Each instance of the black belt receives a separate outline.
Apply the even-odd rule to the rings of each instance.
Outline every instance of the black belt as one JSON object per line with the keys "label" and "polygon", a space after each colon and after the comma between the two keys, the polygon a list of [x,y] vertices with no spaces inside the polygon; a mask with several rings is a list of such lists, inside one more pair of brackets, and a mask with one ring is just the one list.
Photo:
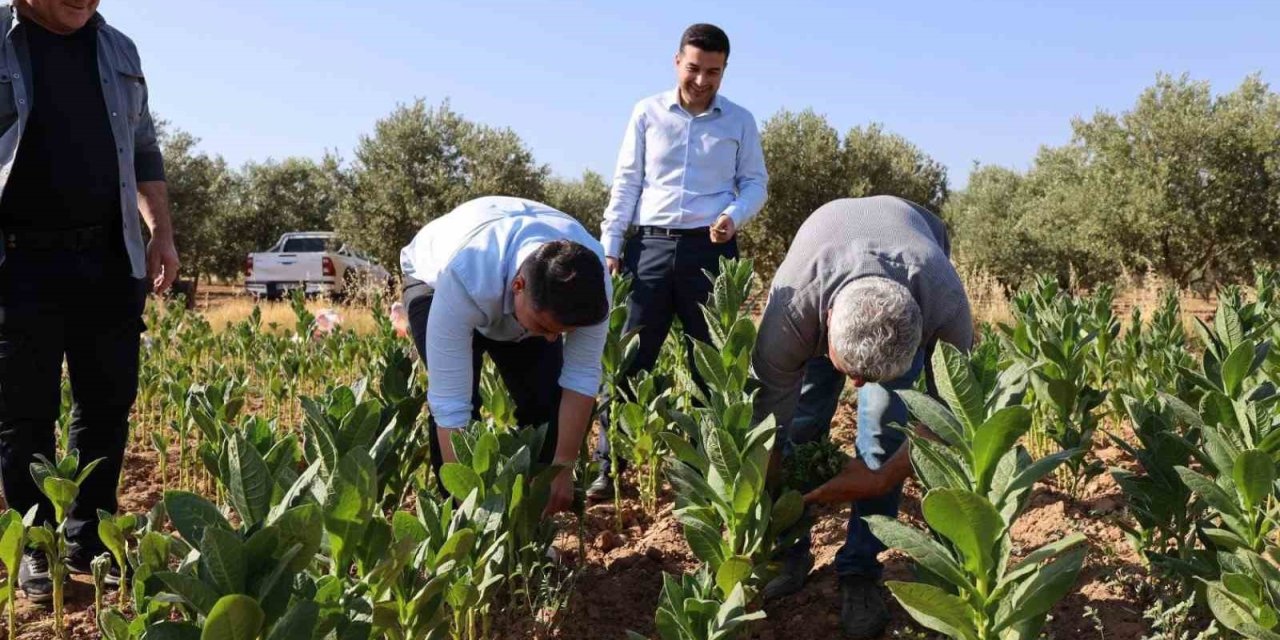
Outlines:
{"label": "black belt", "polygon": [[77,251],[106,246],[108,238],[108,230],[105,225],[93,226],[62,230],[38,230],[6,232],[4,236],[5,246],[8,250],[54,251],[58,250]]}
{"label": "black belt", "polygon": [[651,236],[683,237],[692,236],[700,236],[709,237],[710,231],[710,227],[702,227],[686,229],[677,229],[649,226],[643,226],[639,228],[642,235]]}

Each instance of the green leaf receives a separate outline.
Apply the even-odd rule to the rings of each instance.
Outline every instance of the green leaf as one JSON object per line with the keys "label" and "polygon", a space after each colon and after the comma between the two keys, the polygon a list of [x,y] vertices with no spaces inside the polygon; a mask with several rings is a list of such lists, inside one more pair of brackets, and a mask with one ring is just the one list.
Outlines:
{"label": "green leaf", "polygon": [[1018,405],[999,410],[976,429],[973,439],[973,455],[976,493],[985,494],[990,490],[991,479],[1000,460],[1030,428],[1031,420],[1030,411],[1025,407]]}
{"label": "green leaf", "polygon": [[219,598],[219,593],[196,577],[171,571],[160,571],[152,575],[158,579],[171,591],[182,598],[202,615],[207,616],[216,604]]}
{"label": "green leaf", "polygon": [[967,358],[959,349],[942,341],[934,351],[932,366],[939,394],[950,407],[958,420],[970,434],[984,421],[985,413],[985,401],[981,390],[972,375]]}
{"label": "green leaf", "polygon": [[57,521],[61,522],[79,493],[79,486],[70,480],[56,477],[46,477],[40,487],[45,496],[53,503],[57,512],[55,516]]}
{"label": "green leaf", "polygon": [[1036,617],[1046,613],[1062,598],[1070,591],[1083,564],[1087,549],[1082,546],[1078,546],[1032,574],[1031,578],[1019,586],[1013,594],[1013,605],[1007,609],[1008,617],[998,621],[996,632],[1022,621]]}
{"label": "green leaf", "polygon": [[1253,640],[1280,640],[1280,634],[1259,626],[1249,607],[1236,596],[1232,594],[1219,582],[1208,582],[1206,592],[1206,598],[1215,618],[1227,628]]}
{"label": "green leaf", "polygon": [[207,528],[200,544],[201,566],[208,574],[222,595],[244,593],[247,573],[246,555],[243,542],[233,533],[217,528]]}
{"label": "green leaf", "polygon": [[275,623],[267,636],[267,640],[291,640],[312,638],[318,622],[319,608],[317,604],[310,601],[303,600],[292,603],[288,611]]}
{"label": "green leaf", "polygon": [[1241,517],[1239,506],[1233,497],[1227,494],[1225,490],[1204,476],[1183,466],[1177,466],[1176,471],[1186,486],[1201,497],[1210,506],[1222,514],[1237,518]]}
{"label": "green leaf", "polygon": [[230,477],[228,497],[245,525],[252,525],[262,522],[269,514],[274,480],[269,468],[258,451],[239,437],[230,437],[226,441]]}
{"label": "green leaf", "polygon": [[1233,477],[1237,489],[1243,499],[1246,511],[1252,511],[1264,505],[1267,498],[1271,493],[1275,477],[1275,464],[1269,455],[1260,450],[1252,449],[1242,453],[1234,462]]}
{"label": "green leaf", "polygon": [[920,566],[959,588],[973,590],[972,583],[961,567],[951,555],[947,549],[925,533],[910,527],[894,519],[881,516],[870,516],[864,518],[875,537],[888,547],[905,552]]}
{"label": "green leaf", "polygon": [[685,536],[695,556],[700,560],[714,568],[719,566],[724,560],[724,555],[722,541],[720,533],[702,521],[689,517],[681,517],[680,520],[684,527]]}
{"label": "green leaf", "polygon": [[965,601],[930,584],[889,581],[885,584],[906,610],[917,622],[931,629],[960,640],[977,640],[978,636],[977,631],[972,620],[974,613]]}
{"label": "green leaf", "polygon": [[306,504],[286,511],[278,518],[273,526],[279,529],[281,548],[288,548],[294,544],[300,544],[301,548],[291,561],[288,567],[290,571],[302,571],[313,561],[321,546],[324,530],[324,515],[319,505],[313,504]]}
{"label": "green leaf", "polygon": [[967,491],[952,489],[937,489],[929,492],[923,500],[922,508],[925,519],[929,526],[957,547],[965,559],[964,565],[969,575],[987,575],[993,567],[995,546],[1004,530],[1004,521],[987,499]]}
{"label": "green leaf", "polygon": [[14,510],[8,508],[0,520],[0,560],[5,566],[8,575],[17,575],[19,565],[25,544],[26,530],[22,520]]}
{"label": "green leaf", "polygon": [[143,640],[199,640],[201,636],[201,629],[193,623],[182,621],[166,621],[147,625]]}
{"label": "green leaf", "polygon": [[440,470],[440,479],[447,492],[457,500],[465,500],[474,490],[482,490],[477,499],[483,499],[482,480],[476,472],[465,465],[458,463],[445,463]]}
{"label": "green leaf", "polygon": [[335,563],[346,563],[360,539],[376,505],[377,489],[374,463],[365,449],[357,447],[346,453],[340,460],[327,488],[325,504],[325,528],[329,533]]}
{"label": "green leaf", "polygon": [[727,559],[722,563],[716,573],[716,584],[725,599],[733,592],[734,588],[740,585],[752,572],[752,564],[749,559],[741,556],[735,556]]}
{"label": "green leaf", "polygon": [[803,514],[804,508],[803,497],[798,491],[788,490],[781,495],[774,503],[770,517],[769,539],[776,538],[799,521]]}
{"label": "green leaf", "polygon": [[206,528],[214,527],[230,531],[231,526],[211,502],[193,493],[175,490],[165,492],[164,499],[165,510],[177,530],[188,543],[195,544],[202,540]]}
{"label": "green leaf", "polygon": [[913,416],[948,444],[966,450],[969,446],[969,439],[966,434],[964,427],[948,409],[929,395],[913,390],[901,390],[896,393],[904,402]]}
{"label": "green leaf", "polygon": [[1249,375],[1251,366],[1254,360],[1255,346],[1247,342],[1240,344],[1233,349],[1223,363],[1221,371],[1224,389],[1229,397],[1238,397],[1244,381]]}
{"label": "green leaf", "polygon": [[265,615],[261,607],[253,598],[238,594],[224,596],[218,601],[206,619],[200,640],[256,640],[264,622]]}

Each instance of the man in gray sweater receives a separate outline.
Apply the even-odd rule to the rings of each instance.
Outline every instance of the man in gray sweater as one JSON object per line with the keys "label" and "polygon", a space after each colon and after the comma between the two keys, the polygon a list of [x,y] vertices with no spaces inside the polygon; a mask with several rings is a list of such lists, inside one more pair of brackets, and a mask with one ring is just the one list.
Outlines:
{"label": "man in gray sweater", "polygon": [[[756,400],[755,419],[774,415],[779,426],[782,456],[787,455],[793,446],[826,437],[847,377],[858,388],[856,446],[859,459],[832,486],[806,497],[808,502],[827,502],[834,494],[870,496],[853,502],[846,541],[834,560],[842,593],[841,625],[848,638],[873,638],[883,633],[889,615],[878,585],[882,568],[876,556],[886,547],[871,534],[862,517],[872,515],[897,516],[902,479],[910,465],[904,454],[895,457],[893,468],[877,472],[902,445],[906,437],[889,424],[907,424],[907,409],[895,391],[912,387],[923,371],[932,390],[929,356],[939,339],[968,351],[974,336],[969,302],[960,279],[949,258],[949,243],[943,222],[924,208],[897,197],[878,197],[834,200],[815,211],[801,227],[774,279],[760,328],[752,365],[762,385]],[[781,575],[765,587],[765,598],[775,598],[799,591],[813,563],[807,535],[796,547],[786,551]],[[832,489],[853,479],[890,479],[893,486],[851,493]]]}

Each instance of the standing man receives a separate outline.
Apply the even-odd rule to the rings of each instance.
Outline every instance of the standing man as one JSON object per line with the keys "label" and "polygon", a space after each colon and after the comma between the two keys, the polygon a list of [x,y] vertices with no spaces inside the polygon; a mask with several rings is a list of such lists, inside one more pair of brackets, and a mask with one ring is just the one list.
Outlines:
{"label": "standing man", "polygon": [[[38,504],[37,523],[52,519],[52,507],[34,484],[28,467],[37,453],[54,458],[54,426],[60,410],[62,364],[65,356],[73,397],[69,446],[79,451],[81,463],[103,460],[84,483],[68,518],[67,535],[73,546],[67,563],[73,573],[90,573],[90,560],[105,549],[97,534],[97,510],[115,513],[117,485],[128,435],[128,418],[137,392],[141,319],[147,291],[167,291],[179,268],[169,213],[162,158],[148,106],[147,88],[134,42],[102,20],[95,0],[17,0],[0,10],[0,208],[0,475],[7,504],[21,513]],[[32,601],[47,602],[53,594],[45,555],[29,551],[20,566],[19,585]],[[150,230],[150,240],[144,244],[139,214]]]}
{"label": "standing man", "polygon": [[539,203],[512,197],[484,197],[466,203],[426,225],[401,252],[405,304],[411,334],[430,375],[431,446],[433,467],[456,460],[449,433],[479,419],[481,356],[488,353],[516,404],[515,417],[520,426],[549,425],[540,461],[566,465],[553,482],[548,512],[570,509],[574,490],[572,469],[588,430],[602,375],[602,355],[606,337],[611,285],[605,273],[604,252],[591,233],[570,216]]}
{"label": "standing man", "polygon": [[[841,627],[848,638],[877,638],[890,618],[878,585],[882,568],[876,556],[886,547],[872,535],[862,517],[873,515],[897,517],[902,482],[911,468],[905,452],[895,456],[906,438],[889,424],[907,425],[908,412],[896,391],[912,387],[923,371],[932,390],[932,371],[926,371],[930,354],[940,339],[968,351],[974,338],[970,308],[961,280],[949,259],[949,244],[943,222],[927,210],[898,197],[878,197],[836,200],[817,209],[801,227],[775,277],[759,329],[752,367],[761,384],[755,407],[756,421],[773,414],[782,432],[782,456],[794,445],[826,437],[847,377],[858,388],[856,446],[859,459],[836,480],[805,498],[809,502],[829,502],[835,495],[868,496],[853,502],[846,541],[834,560],[842,595]],[[775,598],[799,591],[814,563],[807,534],[796,547],[786,551],[780,575],[764,587],[765,598]],[[874,485],[850,489],[850,483]]]}
{"label": "standing man", "polygon": [[[684,31],[674,60],[678,87],[640,101],[634,108],[622,142],[609,205],[604,214],[601,239],[611,273],[625,272],[633,277],[627,330],[639,329],[639,353],[627,375],[653,369],[674,318],[679,318],[687,339],[710,341],[701,309],[713,287],[705,272],[718,273],[720,257],[737,258],[736,231],[764,207],[768,181],[756,122],[751,113],[718,93],[730,52],[729,38],[718,26],[696,23]],[[589,488],[588,497],[598,501],[612,497],[607,420],[602,420],[597,456],[602,460],[600,475]],[[638,227],[635,236],[625,237],[630,227]],[[692,363],[692,343],[686,345]]]}

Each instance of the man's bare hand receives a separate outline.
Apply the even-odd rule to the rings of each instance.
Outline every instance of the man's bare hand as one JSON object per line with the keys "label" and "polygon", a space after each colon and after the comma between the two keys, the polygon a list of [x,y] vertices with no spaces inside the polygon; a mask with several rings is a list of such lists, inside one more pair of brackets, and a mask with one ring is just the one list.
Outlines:
{"label": "man's bare hand", "polygon": [[710,238],[713,243],[719,244],[729,242],[734,236],[736,232],[736,226],[733,220],[729,215],[721,214],[715,223],[710,228]]}
{"label": "man's bare hand", "polygon": [[909,452],[911,443],[906,442],[877,470],[872,470],[860,459],[854,459],[849,462],[839,475],[804,496],[804,503],[809,504],[847,503],[881,496],[890,492],[911,474],[912,470]]}
{"label": "man's bare hand", "polygon": [[575,488],[573,480],[573,471],[572,466],[564,466],[556,476],[551,483],[550,494],[544,513],[544,517],[557,513],[571,510],[573,506]]}
{"label": "man's bare hand", "polygon": [[153,291],[157,294],[163,294],[169,289],[177,276],[179,267],[179,257],[172,236],[155,236],[149,241],[146,252],[147,278],[152,283]]}
{"label": "man's bare hand", "polygon": [[619,258],[614,257],[606,257],[606,262],[608,270],[611,275],[618,275],[621,271],[621,262]]}

